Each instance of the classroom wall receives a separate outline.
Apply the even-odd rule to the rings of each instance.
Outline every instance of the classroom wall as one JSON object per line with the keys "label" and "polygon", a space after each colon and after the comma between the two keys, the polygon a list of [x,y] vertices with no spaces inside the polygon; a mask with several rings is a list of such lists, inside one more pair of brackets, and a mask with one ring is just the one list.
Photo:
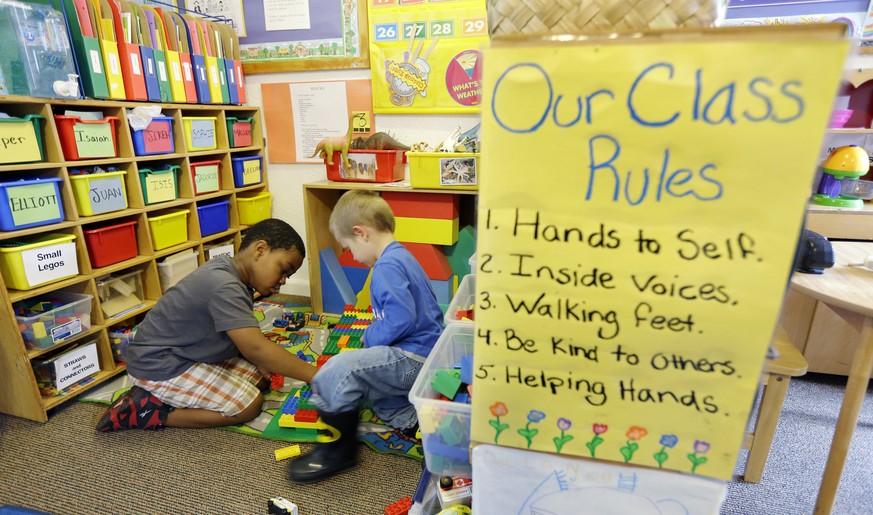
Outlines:
{"label": "classroom wall", "polygon": [[[302,185],[306,183],[327,180],[324,164],[276,164],[267,162],[269,188],[273,204],[273,216],[289,223],[306,239],[305,215],[302,197]],[[465,131],[478,123],[479,115],[383,115],[375,115],[375,130],[389,133],[399,141],[408,144],[423,140],[434,146],[447,137],[459,126]],[[248,104],[263,108],[260,85],[267,83],[303,82],[360,79],[371,78],[369,70],[331,70],[327,71],[297,72],[253,75],[246,77]],[[305,262],[303,268],[287,281],[281,292],[288,294],[310,296],[309,265]],[[318,249],[307,248],[307,257],[317,256]],[[265,138],[270,138],[270,134],[264,134]],[[408,182],[408,166],[406,172]]]}

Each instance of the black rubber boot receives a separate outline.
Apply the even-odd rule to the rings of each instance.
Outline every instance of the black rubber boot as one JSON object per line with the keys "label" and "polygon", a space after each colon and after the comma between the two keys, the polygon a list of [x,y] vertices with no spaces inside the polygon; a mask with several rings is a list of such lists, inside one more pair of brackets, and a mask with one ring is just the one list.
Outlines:
{"label": "black rubber boot", "polygon": [[337,429],[340,433],[339,439],[332,442],[318,445],[313,451],[292,461],[289,466],[289,476],[292,481],[300,483],[308,483],[327,478],[339,472],[353,467],[357,464],[358,452],[357,427],[359,415],[358,410],[346,411],[348,412],[333,413],[321,412],[321,418],[323,422]]}

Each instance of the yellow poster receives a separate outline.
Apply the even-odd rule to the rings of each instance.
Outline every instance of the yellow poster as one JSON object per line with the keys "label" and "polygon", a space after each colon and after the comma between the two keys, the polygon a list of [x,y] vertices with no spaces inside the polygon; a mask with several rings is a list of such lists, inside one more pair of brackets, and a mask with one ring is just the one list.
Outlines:
{"label": "yellow poster", "polygon": [[480,48],[488,42],[488,35],[485,0],[369,0],[370,57],[373,85],[374,109],[376,113],[477,113],[481,102],[482,86],[482,65]]}
{"label": "yellow poster", "polygon": [[789,275],[821,143],[847,49],[839,28],[809,26],[708,32],[694,36],[621,40],[606,43],[502,44],[484,51],[485,62],[480,195],[472,431],[474,441],[680,471],[726,479],[731,477]]}

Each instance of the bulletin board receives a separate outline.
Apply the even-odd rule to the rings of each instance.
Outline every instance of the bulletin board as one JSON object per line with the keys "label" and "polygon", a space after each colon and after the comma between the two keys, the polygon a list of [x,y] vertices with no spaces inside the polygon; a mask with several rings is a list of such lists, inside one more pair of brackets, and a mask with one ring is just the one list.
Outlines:
{"label": "bulletin board", "polygon": [[308,28],[285,30],[268,30],[265,18],[265,4],[270,8],[291,10],[298,0],[243,0],[248,35],[240,40],[241,56],[246,74],[353,68],[365,68],[369,67],[365,0],[301,0],[308,3],[308,19],[302,21]]}
{"label": "bulletin board", "polygon": [[[731,478],[790,274],[823,136],[849,44],[839,24],[671,31],[664,35],[554,43],[495,40],[485,52],[481,171],[478,220],[472,435],[473,441],[727,479]],[[764,180],[780,185],[778,196],[762,185]]]}

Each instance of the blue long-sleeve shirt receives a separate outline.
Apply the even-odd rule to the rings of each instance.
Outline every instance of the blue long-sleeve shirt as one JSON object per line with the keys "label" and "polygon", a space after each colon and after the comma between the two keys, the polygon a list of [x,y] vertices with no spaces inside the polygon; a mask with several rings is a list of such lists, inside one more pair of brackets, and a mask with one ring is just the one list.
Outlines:
{"label": "blue long-sleeve shirt", "polygon": [[392,345],[426,358],[434,346],[442,331],[443,316],[429,280],[421,266],[407,249],[397,242],[392,242],[382,253],[373,267],[370,290],[375,321],[364,331],[364,341],[366,348],[381,345]]}

